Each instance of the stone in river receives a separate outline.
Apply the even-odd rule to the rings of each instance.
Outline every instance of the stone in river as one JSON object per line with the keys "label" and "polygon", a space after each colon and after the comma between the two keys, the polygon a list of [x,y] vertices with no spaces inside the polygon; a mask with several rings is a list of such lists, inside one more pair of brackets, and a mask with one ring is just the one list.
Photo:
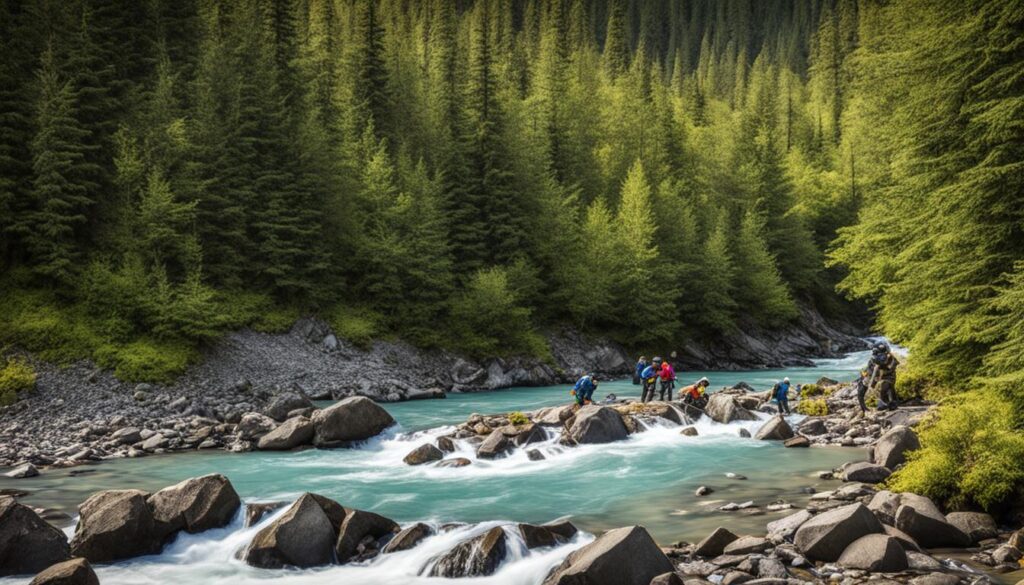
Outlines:
{"label": "stone in river", "polygon": [[93,562],[107,562],[160,552],[167,533],[158,530],[151,510],[147,503],[148,493],[137,490],[108,490],[93,494],[79,507],[80,519],[71,543],[71,551],[74,556],[81,556]]}
{"label": "stone in river", "polygon": [[780,440],[784,441],[794,437],[793,431],[782,415],[778,415],[773,417],[760,427],[754,438],[760,440]]}
{"label": "stone in river", "polygon": [[631,526],[608,531],[589,544],[571,553],[544,581],[544,585],[647,585],[658,576],[671,571],[675,568],[643,527]]}
{"label": "stone in river", "polygon": [[314,426],[311,420],[304,416],[297,416],[287,420],[282,424],[258,439],[257,447],[261,450],[290,450],[303,445],[311,444],[314,434]]}
{"label": "stone in river", "polygon": [[6,478],[19,479],[35,477],[39,475],[38,469],[31,463],[26,463],[16,467],[4,474]]}
{"label": "stone in river", "polygon": [[570,437],[578,444],[595,444],[606,443],[625,439],[629,434],[621,415],[615,410],[607,407],[595,405],[583,406],[575,415],[568,432]]}
{"label": "stone in river", "polygon": [[368,398],[355,396],[340,401],[329,407],[316,411],[312,417],[314,428],[314,445],[321,447],[334,447],[368,439],[375,436],[394,424],[394,420],[388,412]]}
{"label": "stone in river", "polygon": [[83,558],[76,558],[55,564],[35,576],[29,585],[99,585],[99,580],[88,561]]}
{"label": "stone in river", "polygon": [[154,493],[146,501],[152,513],[156,529],[169,536],[180,530],[196,533],[215,528],[219,528],[228,525],[241,506],[240,498],[227,478],[219,473],[196,478],[192,478]]}
{"label": "stone in river", "polygon": [[277,510],[286,506],[286,502],[269,502],[265,503],[250,503],[246,504],[244,527],[248,528],[257,524],[269,513]]}
{"label": "stone in river", "polygon": [[331,563],[334,557],[335,532],[331,522],[319,503],[308,493],[302,496],[279,518],[257,533],[243,555],[245,562],[253,566],[263,568],[280,568],[288,566],[303,568],[325,565]]}
{"label": "stone in river", "polygon": [[347,508],[345,508],[346,516],[340,527],[338,538],[335,548],[338,563],[345,563],[356,557],[359,551],[359,545],[365,537],[370,536],[375,539],[380,539],[386,536],[400,532],[400,526],[392,520],[372,512]]}
{"label": "stone in river", "polygon": [[55,563],[68,559],[70,555],[69,546],[64,533],[46,522],[31,509],[15,501],[13,497],[0,497],[0,576],[36,573]]}
{"label": "stone in river", "polygon": [[502,527],[495,527],[483,534],[461,543],[437,560],[430,572],[430,576],[437,577],[457,578],[492,575],[505,557],[507,549],[507,538]]}
{"label": "stone in river", "polygon": [[381,551],[384,554],[402,551],[412,549],[424,539],[433,534],[433,529],[425,523],[417,523],[402,530],[393,538],[388,543]]}
{"label": "stone in river", "polygon": [[717,527],[711,534],[706,537],[696,545],[693,551],[694,555],[705,557],[716,557],[722,554],[726,546],[739,538],[739,537],[724,527]]}
{"label": "stone in river", "polygon": [[419,465],[443,459],[444,455],[443,451],[428,442],[416,448],[405,456],[403,460],[407,465]]}

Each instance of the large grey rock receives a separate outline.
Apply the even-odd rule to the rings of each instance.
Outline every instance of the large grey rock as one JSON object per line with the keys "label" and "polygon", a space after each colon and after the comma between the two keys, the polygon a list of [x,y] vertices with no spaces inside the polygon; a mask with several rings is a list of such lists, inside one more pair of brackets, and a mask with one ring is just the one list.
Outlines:
{"label": "large grey rock", "polygon": [[309,418],[302,416],[297,416],[287,420],[281,425],[259,438],[257,446],[261,450],[290,450],[300,446],[311,444],[314,433],[314,425]]}
{"label": "large grey rock", "polygon": [[858,462],[847,465],[843,472],[843,480],[849,482],[859,482],[873,484],[880,483],[884,481],[891,475],[891,471],[883,466],[866,462]]}
{"label": "large grey rock", "polygon": [[946,520],[951,524],[967,535],[973,543],[977,543],[983,540],[997,537],[999,533],[996,523],[992,516],[986,513],[974,512],[953,512],[946,515]]}
{"label": "large grey rock", "polygon": [[55,564],[36,575],[29,585],[99,585],[99,580],[88,561],[83,558],[75,558]]}
{"label": "large grey rock", "polygon": [[914,551],[907,550],[906,553],[908,561],[908,569],[915,571],[928,572],[937,571],[941,571],[945,568],[940,561],[929,555]]}
{"label": "large grey rock", "polygon": [[720,423],[725,424],[737,421],[755,421],[759,418],[752,412],[736,403],[734,396],[719,392],[711,394],[707,405],[704,412],[713,420]]}
{"label": "large grey rock", "polygon": [[547,523],[541,526],[557,535],[567,540],[572,539],[578,532],[577,527],[569,520],[565,518],[561,518]]}
{"label": "large grey rock", "polygon": [[721,555],[727,545],[738,539],[739,537],[724,527],[718,527],[710,534],[698,543],[693,550],[694,555],[705,557],[715,557]]}
{"label": "large grey rock", "polygon": [[957,527],[949,523],[932,501],[926,497],[904,492],[901,496],[901,504],[897,511],[895,527],[913,537],[923,547],[927,548],[950,547],[965,547],[971,544],[970,538]]}
{"label": "large grey rock", "polygon": [[82,557],[92,562],[106,562],[160,552],[167,533],[158,530],[151,510],[147,503],[148,494],[139,490],[108,490],[93,494],[79,507],[80,519],[71,543],[71,554]]}
{"label": "large grey rock", "polygon": [[891,525],[883,524],[883,529],[884,533],[896,539],[906,551],[913,551],[917,552],[921,551],[921,548],[915,540],[907,534]]}
{"label": "large grey rock", "polygon": [[333,561],[335,538],[335,531],[327,515],[313,496],[307,493],[302,496],[279,518],[257,533],[244,553],[244,561],[250,565],[262,568],[278,568],[289,566],[304,568],[325,565]]}
{"label": "large grey rock", "polygon": [[821,513],[806,522],[796,531],[794,542],[802,553],[813,560],[836,561],[849,544],[865,535],[883,532],[881,524],[868,508],[858,503],[841,507]]}
{"label": "large grey rock", "polygon": [[763,552],[768,548],[770,544],[765,538],[754,536],[743,536],[725,546],[723,554],[728,555],[746,555]]}
{"label": "large grey rock", "polygon": [[838,560],[838,564],[843,567],[874,572],[898,572],[908,568],[908,560],[904,549],[894,538],[884,534],[870,534],[860,538],[849,545],[844,551]]}
{"label": "large grey rock", "polygon": [[192,478],[161,490],[148,497],[147,503],[152,513],[156,530],[168,537],[181,529],[194,534],[210,529],[223,527],[229,524],[241,506],[240,498],[227,478],[219,474],[212,474],[196,478]]}
{"label": "large grey rock", "polygon": [[243,415],[240,420],[237,426],[239,438],[248,441],[253,441],[258,439],[268,433],[275,428],[276,422],[269,417],[258,413],[251,412]]}
{"label": "large grey rock", "polygon": [[565,541],[566,539],[548,527],[530,524],[520,523],[518,529],[528,549],[551,547],[555,546]]}
{"label": "large grey rock", "polygon": [[509,440],[500,429],[494,429],[479,446],[477,452],[477,457],[483,459],[493,459],[502,454],[509,448]]}
{"label": "large grey rock", "polygon": [[823,419],[816,417],[809,417],[800,423],[797,430],[802,434],[809,436],[816,436],[826,434],[828,430]]}
{"label": "large grey rock", "polygon": [[872,462],[887,468],[892,469],[905,462],[907,453],[921,448],[920,443],[915,431],[905,426],[895,426],[884,433],[875,444],[872,451]]}
{"label": "large grey rock", "polygon": [[51,565],[70,558],[69,546],[64,533],[47,523],[31,509],[16,502],[13,497],[0,497],[0,576],[35,573]]}
{"label": "large grey rock", "polygon": [[396,534],[401,531],[400,526],[392,520],[372,512],[347,508],[345,508],[346,516],[340,527],[337,542],[335,546],[335,551],[338,563],[345,563],[356,557],[359,553],[359,545],[367,535],[377,540],[386,536]]}
{"label": "large grey rock", "polygon": [[402,530],[384,546],[381,552],[386,554],[396,552],[412,549],[422,541],[433,533],[433,529],[425,523],[417,523]]}
{"label": "large grey rock", "polygon": [[357,396],[342,400],[327,408],[316,411],[312,417],[315,431],[313,444],[324,447],[330,447],[368,439],[380,433],[394,424],[394,420],[388,412],[368,398]]}
{"label": "large grey rock", "polygon": [[544,585],[647,585],[657,576],[673,571],[673,565],[643,527],[631,526],[608,531],[589,544],[571,553],[553,573],[544,581]]}
{"label": "large grey rock", "polygon": [[416,466],[443,459],[444,455],[443,451],[430,443],[426,443],[416,448],[406,455],[402,460],[408,465]]}
{"label": "large grey rock", "polygon": [[794,437],[793,431],[783,416],[779,415],[773,417],[760,427],[754,438],[758,440],[780,440],[784,441]]}
{"label": "large grey rock", "polygon": [[439,558],[431,570],[430,575],[436,577],[456,578],[492,575],[505,557],[507,550],[507,538],[502,527],[495,527],[483,534],[461,543]]}
{"label": "large grey rock", "polygon": [[279,422],[284,422],[288,417],[289,412],[296,410],[315,407],[311,400],[306,396],[298,392],[292,391],[288,391],[275,396],[264,411],[265,415]]}
{"label": "large grey rock", "polygon": [[881,522],[888,525],[895,525],[895,516],[900,504],[900,495],[887,490],[877,491],[868,504],[868,508],[876,515]]}
{"label": "large grey rock", "polygon": [[5,473],[4,476],[8,478],[17,479],[21,479],[35,477],[39,475],[38,469],[31,463],[25,463],[20,465]]}
{"label": "large grey rock", "polygon": [[569,436],[578,444],[591,444],[606,443],[625,439],[628,435],[628,431],[619,413],[613,409],[607,407],[595,405],[588,405],[580,409],[575,415],[569,428]]}
{"label": "large grey rock", "polygon": [[802,525],[813,517],[812,513],[805,509],[767,524],[767,532],[770,537],[780,540],[785,540],[790,538]]}

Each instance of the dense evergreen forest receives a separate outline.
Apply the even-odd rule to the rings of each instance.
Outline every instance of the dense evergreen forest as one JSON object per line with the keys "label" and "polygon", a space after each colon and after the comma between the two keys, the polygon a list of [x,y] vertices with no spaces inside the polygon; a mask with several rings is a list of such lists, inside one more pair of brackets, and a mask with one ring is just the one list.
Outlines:
{"label": "dense evergreen forest", "polygon": [[[1020,462],[1024,366],[1024,7],[1021,1],[857,0],[3,0],[0,4],[0,247],[3,338],[59,361],[87,356],[129,379],[162,379],[183,369],[201,343],[235,327],[283,328],[301,313],[318,312],[357,342],[392,334],[420,345],[452,347],[477,354],[545,351],[541,330],[567,324],[639,347],[725,333],[754,322],[768,327],[794,319],[804,303],[832,312],[844,310],[835,290],[875,308],[880,331],[909,346],[913,357],[900,391],[949,396],[962,415],[946,424],[945,450],[933,449],[904,480],[940,485],[944,496],[992,502],[1004,497],[949,475],[979,440],[969,432],[990,419],[989,445]],[[978,457],[978,474],[998,473],[1004,488],[1024,478],[1019,465]],[[983,387],[980,400],[954,391]]]}

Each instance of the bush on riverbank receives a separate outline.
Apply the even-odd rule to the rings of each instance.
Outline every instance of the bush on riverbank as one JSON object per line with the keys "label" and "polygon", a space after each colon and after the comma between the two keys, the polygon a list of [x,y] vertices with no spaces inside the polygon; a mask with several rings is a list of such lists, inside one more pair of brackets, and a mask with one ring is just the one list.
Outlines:
{"label": "bush on riverbank", "polygon": [[0,406],[7,406],[14,403],[18,398],[18,394],[34,389],[36,381],[36,374],[33,367],[23,359],[17,358],[9,358],[0,373]]}
{"label": "bush on riverbank", "polygon": [[829,411],[826,401],[823,399],[802,399],[797,404],[795,408],[795,412],[808,416],[824,416],[828,415]]}
{"label": "bush on riverbank", "polygon": [[889,481],[889,487],[894,491],[907,491],[926,495],[953,508],[975,505],[990,509],[1012,497],[1024,483],[1024,470],[1019,463],[1024,460],[1024,435],[1020,435],[1013,407],[998,391],[989,388],[948,398],[943,404],[936,420],[923,424],[919,432],[923,448],[911,454],[905,467],[895,473]]}

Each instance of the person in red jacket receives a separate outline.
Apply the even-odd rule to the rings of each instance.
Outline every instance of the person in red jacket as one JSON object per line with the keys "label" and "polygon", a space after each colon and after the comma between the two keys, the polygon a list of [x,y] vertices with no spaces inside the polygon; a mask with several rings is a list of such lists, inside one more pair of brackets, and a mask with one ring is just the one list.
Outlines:
{"label": "person in red jacket", "polygon": [[666,392],[668,401],[672,401],[672,393],[676,376],[674,369],[670,363],[666,359],[663,363],[659,372],[660,383],[659,390],[659,399],[663,401],[666,400]]}

